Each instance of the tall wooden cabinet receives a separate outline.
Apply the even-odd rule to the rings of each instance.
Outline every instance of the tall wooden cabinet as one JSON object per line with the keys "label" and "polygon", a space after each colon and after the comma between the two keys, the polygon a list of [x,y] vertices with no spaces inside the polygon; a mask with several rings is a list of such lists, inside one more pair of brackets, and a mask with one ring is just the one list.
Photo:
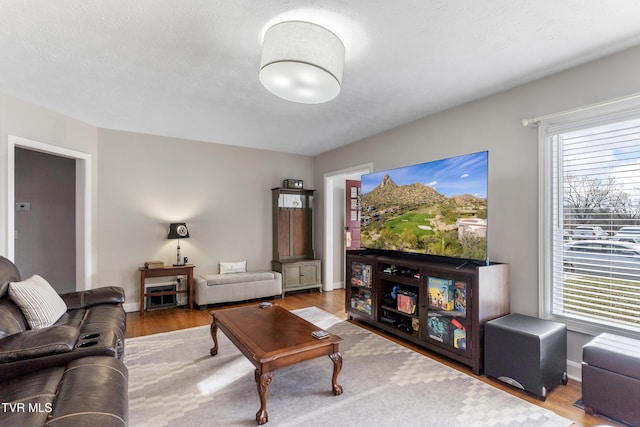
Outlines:
{"label": "tall wooden cabinet", "polygon": [[469,366],[477,376],[483,371],[483,338],[484,324],[490,320],[510,313],[509,268],[507,264],[493,264],[480,266],[465,263],[458,259],[425,255],[397,254],[364,250],[347,251],[346,264],[346,311],[350,317],[363,321]]}
{"label": "tall wooden cabinet", "polygon": [[321,291],[321,262],[315,258],[313,246],[313,199],[315,190],[282,188],[272,188],[273,253],[272,270],[282,272],[283,282],[283,295],[288,291],[317,288]]}

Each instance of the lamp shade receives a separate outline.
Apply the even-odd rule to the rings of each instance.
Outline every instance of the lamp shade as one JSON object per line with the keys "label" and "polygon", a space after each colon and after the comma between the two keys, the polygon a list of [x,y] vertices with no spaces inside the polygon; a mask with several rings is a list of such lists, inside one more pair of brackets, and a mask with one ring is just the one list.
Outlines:
{"label": "lamp shade", "polygon": [[167,239],[181,239],[190,237],[186,223],[171,223],[170,226],[169,233]]}
{"label": "lamp shade", "polygon": [[264,87],[277,96],[293,102],[315,104],[327,102],[335,98],[340,93],[344,65],[345,49],[341,41],[334,33],[316,24],[302,21],[287,21],[275,25],[268,29],[264,37],[259,78]]}

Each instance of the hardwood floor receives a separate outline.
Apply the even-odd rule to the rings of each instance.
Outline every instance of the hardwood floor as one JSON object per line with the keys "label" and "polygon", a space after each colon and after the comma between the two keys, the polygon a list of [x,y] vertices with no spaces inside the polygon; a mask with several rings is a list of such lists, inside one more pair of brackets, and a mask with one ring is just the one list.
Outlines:
{"label": "hardwood floor", "polygon": [[[472,374],[470,368],[425,350],[411,343],[406,342],[361,322],[351,321],[356,325],[360,326],[455,369],[468,374],[476,378],[541,407],[545,408],[573,421],[575,426],[593,426],[606,424],[614,426],[622,426],[597,417],[587,415],[584,411],[572,405],[581,397],[581,384],[575,381],[569,380],[568,386],[559,386],[549,392],[546,401],[542,402],[536,397],[509,386],[499,381],[483,376],[476,376]],[[139,312],[127,313],[127,338],[135,337],[204,325],[209,325],[211,321],[210,311],[218,308],[253,304],[257,302],[237,304],[227,304],[223,306],[211,306],[204,310],[177,308],[149,311],[142,317]],[[282,299],[276,300],[277,304],[289,310],[313,306],[320,308],[341,318],[348,319],[344,310],[345,290],[336,290],[331,292],[319,292],[288,294]],[[345,360],[345,368],[349,363]]]}

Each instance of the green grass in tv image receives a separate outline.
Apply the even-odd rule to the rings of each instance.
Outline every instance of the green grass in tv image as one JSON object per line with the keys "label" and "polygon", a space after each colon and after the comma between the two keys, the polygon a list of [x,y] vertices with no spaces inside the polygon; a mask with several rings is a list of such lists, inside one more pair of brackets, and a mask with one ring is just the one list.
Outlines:
{"label": "green grass in tv image", "polygon": [[459,218],[486,218],[486,205],[470,211],[461,212],[443,205],[406,211],[400,208],[394,209],[386,209],[381,212],[376,212],[375,220],[361,227],[361,237],[364,248],[394,250],[448,256],[482,260],[486,259],[486,238],[467,233],[459,238],[456,222]]}
{"label": "green grass in tv image", "polygon": [[[435,215],[412,211],[387,220],[379,220],[361,228],[361,238],[364,247],[375,249],[397,250],[404,251],[482,260],[486,259],[486,238],[466,234],[459,240],[457,227],[448,231],[446,225],[438,227],[430,224],[438,221]],[[440,227],[444,231],[437,231]]]}
{"label": "green grass in tv image", "polygon": [[397,234],[407,231],[419,238],[425,235],[434,235],[434,232],[430,224],[431,219],[435,218],[435,216],[430,214],[417,212],[408,212],[396,218],[391,219],[384,225],[392,230]]}

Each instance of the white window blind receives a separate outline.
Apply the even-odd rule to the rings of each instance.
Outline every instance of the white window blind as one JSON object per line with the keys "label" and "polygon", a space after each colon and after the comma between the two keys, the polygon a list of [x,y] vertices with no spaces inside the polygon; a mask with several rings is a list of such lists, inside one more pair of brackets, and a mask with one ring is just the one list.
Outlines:
{"label": "white window blind", "polygon": [[607,116],[605,120],[591,118],[585,122],[574,121],[541,127],[542,158],[544,165],[541,173],[545,173],[542,205],[548,210],[544,213],[543,239],[548,239],[543,243],[544,279],[544,311],[547,317],[562,318],[572,329],[593,333],[608,330],[640,331],[640,113],[627,111],[617,116]]}

